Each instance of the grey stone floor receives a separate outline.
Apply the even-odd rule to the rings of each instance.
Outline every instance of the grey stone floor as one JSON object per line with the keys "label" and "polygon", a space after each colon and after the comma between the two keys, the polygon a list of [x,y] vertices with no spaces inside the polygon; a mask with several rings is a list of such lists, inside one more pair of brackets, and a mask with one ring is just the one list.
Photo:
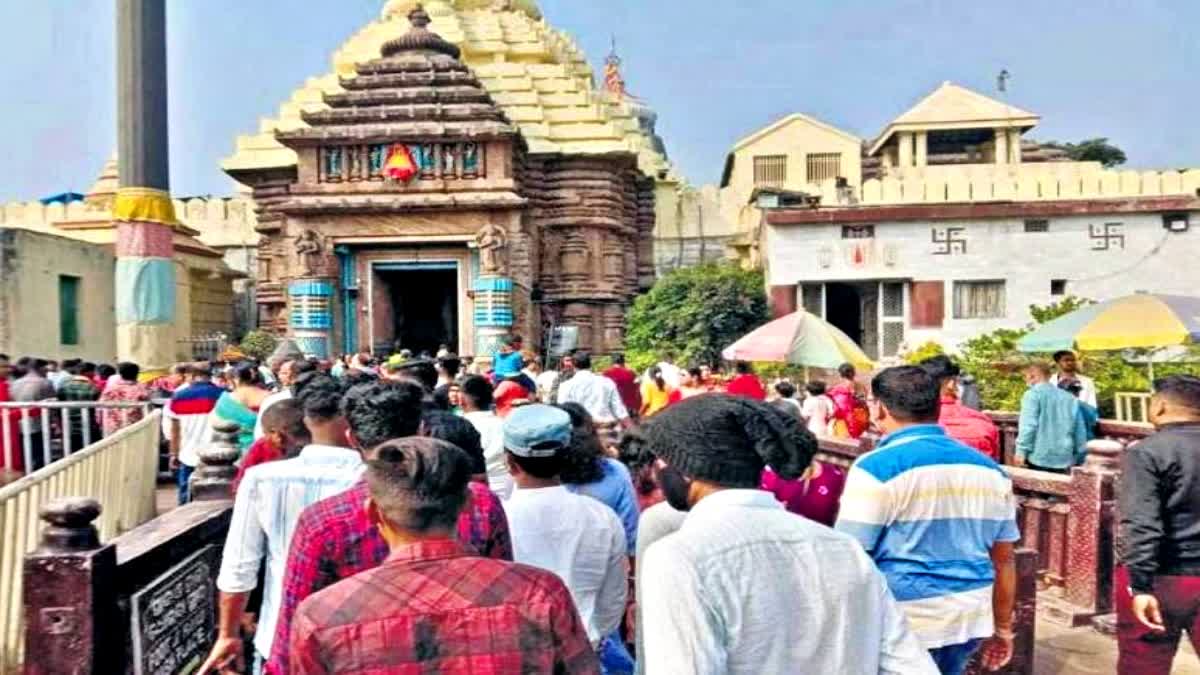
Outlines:
{"label": "grey stone floor", "polygon": [[[1037,628],[1038,636],[1035,655],[1035,675],[1111,675],[1116,672],[1117,646],[1115,639],[1101,634],[1089,627],[1070,629],[1044,621],[1039,621]],[[1185,646],[1181,648],[1172,671],[1172,675],[1200,675],[1200,662],[1184,636]]]}

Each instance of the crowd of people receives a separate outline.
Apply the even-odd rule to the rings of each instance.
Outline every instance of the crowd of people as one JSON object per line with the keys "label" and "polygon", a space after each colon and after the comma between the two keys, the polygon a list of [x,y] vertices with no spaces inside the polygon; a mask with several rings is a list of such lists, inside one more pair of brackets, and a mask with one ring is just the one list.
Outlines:
{"label": "crowd of people", "polygon": [[[174,371],[163,423],[182,503],[188,501],[188,479],[217,422],[236,427],[240,458],[232,518],[218,577],[218,638],[200,672],[779,673],[962,673],[973,658],[996,670],[1013,658],[1017,507],[1009,474],[1001,465],[999,431],[978,405],[953,359],[944,356],[863,376],[846,364],[831,382],[764,382],[748,364],[735,364],[727,379],[706,366],[678,367],[669,357],[637,374],[618,356],[600,373],[586,351],[564,356],[553,369],[511,337],[489,361],[401,352],[383,360],[361,353],[332,364],[295,355],[231,365],[189,364]],[[1167,672],[1183,629],[1196,639],[1200,591],[1200,378],[1177,376],[1158,382],[1150,413],[1161,432],[1126,453],[1120,510],[1123,541],[1117,578],[1122,673]],[[1040,364],[1029,367],[1014,462],[1032,470],[1064,472],[1081,462],[1095,426],[1094,384],[1080,373],[1073,354],[1062,353],[1055,373]],[[89,364],[70,363],[60,384],[35,360],[18,362],[20,378],[0,377],[0,396],[131,396],[148,388],[122,363],[113,382],[96,382]],[[877,434],[876,448],[848,467],[816,460],[818,437],[852,439]]]}

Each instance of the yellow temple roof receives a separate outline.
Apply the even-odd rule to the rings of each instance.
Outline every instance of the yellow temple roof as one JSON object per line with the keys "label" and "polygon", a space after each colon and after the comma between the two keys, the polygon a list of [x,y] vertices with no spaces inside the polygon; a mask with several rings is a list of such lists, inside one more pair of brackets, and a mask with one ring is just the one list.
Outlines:
{"label": "yellow temple roof", "polygon": [[[572,37],[547,25],[534,0],[426,0],[422,3],[433,21],[429,28],[462,49],[462,61],[469,65],[507,117],[518,126],[532,153],[597,154],[616,152],[636,153],[642,171],[653,177],[671,169],[667,159],[654,149],[653,141],[641,127],[628,103],[596,86],[593,70]],[[295,152],[276,142],[274,132],[304,127],[300,112],[326,109],[323,94],[341,91],[338,77],[353,77],[356,64],[378,58],[383,44],[404,34],[409,28],[407,13],[417,4],[417,0],[390,0],[385,6],[380,20],[367,24],[332,55],[332,72],[310,79],[282,104],[276,116],[261,120],[257,133],[238,136],[235,153],[221,163],[224,170],[234,172],[293,165],[297,160]]]}

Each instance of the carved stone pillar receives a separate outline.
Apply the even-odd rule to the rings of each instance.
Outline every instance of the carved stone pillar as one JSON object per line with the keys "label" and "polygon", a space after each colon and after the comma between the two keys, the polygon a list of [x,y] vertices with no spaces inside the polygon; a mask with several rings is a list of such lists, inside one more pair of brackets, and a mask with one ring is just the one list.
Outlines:
{"label": "carved stone pillar", "polygon": [[189,492],[193,501],[228,500],[233,498],[231,487],[237,473],[237,468],[234,463],[240,458],[240,452],[237,446],[238,424],[226,421],[215,423],[211,445],[199,451],[200,463],[190,479]]}
{"label": "carved stone pillar", "polygon": [[26,664],[25,672],[32,674],[122,672],[122,664],[114,662],[114,655],[121,652],[111,646],[121,643],[121,624],[114,615],[116,554],[113,545],[100,545],[97,531],[92,523],[101,513],[101,505],[95,499],[74,497],[51,501],[40,509],[39,516],[46,523],[39,548],[25,556],[23,572]]}

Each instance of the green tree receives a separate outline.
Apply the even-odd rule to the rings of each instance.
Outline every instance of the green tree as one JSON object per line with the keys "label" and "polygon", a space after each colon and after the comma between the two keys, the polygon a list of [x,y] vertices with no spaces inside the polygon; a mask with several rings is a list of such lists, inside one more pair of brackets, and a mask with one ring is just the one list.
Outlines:
{"label": "green tree", "polygon": [[239,349],[248,356],[263,362],[272,354],[277,345],[277,338],[272,334],[266,331],[259,330],[255,330],[247,333],[240,344]]}
{"label": "green tree", "polygon": [[930,358],[945,354],[945,348],[940,344],[931,340],[921,345],[914,350],[901,356],[905,363],[911,365],[918,365]]}
{"label": "green tree", "polygon": [[1108,138],[1101,137],[1082,140],[1077,143],[1066,143],[1052,142],[1045,145],[1064,150],[1073,161],[1094,161],[1099,162],[1106,168],[1110,168],[1124,164],[1127,160],[1126,154],[1118,147],[1110,143]]}
{"label": "green tree", "polygon": [[762,271],[746,271],[733,263],[711,263],[673,271],[658,280],[651,290],[636,300],[627,317],[626,354],[631,368],[642,371],[670,352],[681,363],[716,363],[722,350],[748,332],[767,322],[770,318]]}

